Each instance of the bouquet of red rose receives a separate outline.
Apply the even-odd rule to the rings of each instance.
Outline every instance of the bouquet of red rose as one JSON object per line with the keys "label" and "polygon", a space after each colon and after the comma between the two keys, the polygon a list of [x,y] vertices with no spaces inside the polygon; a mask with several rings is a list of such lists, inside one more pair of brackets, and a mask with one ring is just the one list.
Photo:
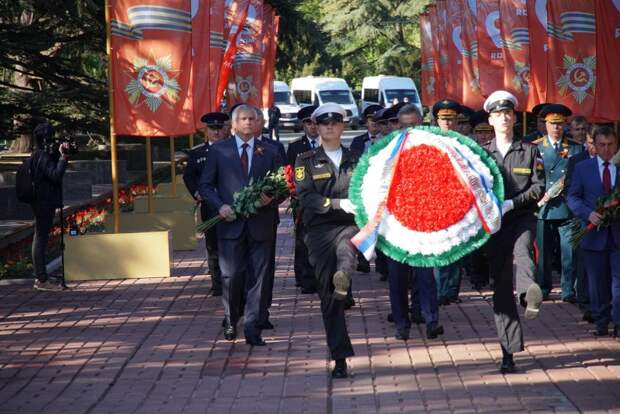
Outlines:
{"label": "bouquet of red rose", "polygon": [[597,226],[589,222],[585,227],[582,225],[582,221],[578,218],[573,218],[569,224],[572,235],[570,239],[573,248],[577,248],[586,234],[593,230],[598,230],[609,227],[612,222],[620,220],[620,188],[615,188],[613,192],[598,199],[597,204],[596,212],[602,215],[602,220]]}
{"label": "bouquet of red rose", "polygon": [[290,165],[284,166],[284,171],[286,178],[289,191],[290,199],[290,204],[286,211],[291,213],[296,225],[302,217],[299,213],[300,203],[298,197],[297,198],[296,186],[294,178],[294,168]]}
{"label": "bouquet of red rose", "polygon": [[[257,213],[262,204],[260,199],[262,194],[279,200],[290,196],[289,182],[284,168],[280,167],[277,172],[270,172],[263,177],[257,180],[250,179],[249,184],[238,192],[234,194],[233,199],[232,208],[237,218],[248,218]],[[221,215],[217,215],[197,226],[197,232],[204,232],[211,228],[224,219]]]}

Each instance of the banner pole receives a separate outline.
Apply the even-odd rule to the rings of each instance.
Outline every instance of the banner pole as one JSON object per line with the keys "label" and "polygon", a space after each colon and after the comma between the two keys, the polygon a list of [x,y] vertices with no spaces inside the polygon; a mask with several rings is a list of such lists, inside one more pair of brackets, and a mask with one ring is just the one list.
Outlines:
{"label": "banner pole", "polygon": [[522,129],[523,133],[522,138],[526,136],[527,134],[527,113],[525,110],[523,113],[523,127]]}
{"label": "banner pole", "polygon": [[147,185],[147,199],[148,213],[153,213],[153,186],[152,163],[151,138],[152,137],[146,137],[146,163]]}
{"label": "banner pole", "polygon": [[110,139],[111,155],[111,169],[112,191],[113,217],[113,227],[114,233],[120,233],[120,216],[119,193],[118,177],[117,154],[117,144],[114,121],[114,107],[113,84],[112,71],[111,38],[111,21],[109,0],[105,0],[106,37],[106,52],[108,59],[107,63],[108,75],[109,114]]}
{"label": "banner pole", "polygon": [[176,169],[175,146],[175,139],[172,135],[170,138],[170,156],[171,178],[171,196],[174,197],[176,196]]}
{"label": "banner pole", "polygon": [[194,134],[190,134],[189,137],[189,147],[190,149],[193,148],[194,144]]}

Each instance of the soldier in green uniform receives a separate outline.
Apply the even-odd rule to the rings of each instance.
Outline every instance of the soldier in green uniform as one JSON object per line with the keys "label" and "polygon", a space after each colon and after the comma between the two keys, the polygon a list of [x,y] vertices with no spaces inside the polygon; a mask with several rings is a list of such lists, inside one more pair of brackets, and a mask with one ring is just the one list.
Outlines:
{"label": "soldier in green uniform", "polygon": [[312,114],[312,120],[317,123],[322,147],[301,154],[297,157],[295,167],[295,178],[302,211],[302,218],[307,230],[305,241],[317,282],[317,288],[321,302],[321,310],[331,356],[336,362],[332,378],[347,378],[346,358],[354,355],[352,345],[347,331],[345,317],[345,308],[351,275],[357,265],[357,251],[350,240],[359,230],[355,223],[352,203],[348,198],[348,191],[351,178],[358,159],[358,153],[341,146],[341,136],[344,129],[343,120],[346,112],[339,104],[327,103],[318,107]]}
{"label": "soldier in green uniform", "polygon": [[547,298],[552,288],[552,262],[553,254],[559,242],[561,257],[561,295],[563,301],[572,303],[576,301],[574,292],[575,272],[575,259],[570,241],[571,232],[568,223],[572,216],[567,204],[564,182],[567,170],[569,158],[582,152],[584,147],[577,142],[567,139],[564,135],[564,128],[567,117],[571,115],[570,109],[564,105],[556,104],[548,104],[540,111],[540,117],[544,118],[547,135],[533,141],[543,158],[546,184],[545,189],[545,194],[539,205],[536,241],[539,253],[537,279],[543,291],[543,296]]}

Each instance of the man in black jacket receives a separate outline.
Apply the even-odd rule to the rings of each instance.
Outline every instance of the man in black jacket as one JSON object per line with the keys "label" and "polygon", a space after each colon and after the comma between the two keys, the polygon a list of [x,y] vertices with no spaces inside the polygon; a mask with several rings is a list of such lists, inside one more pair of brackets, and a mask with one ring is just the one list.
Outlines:
{"label": "man in black jacket", "polygon": [[41,291],[59,291],[63,289],[61,285],[50,280],[46,271],[46,251],[49,237],[57,207],[62,209],[62,180],[68,161],[67,153],[69,146],[66,142],[56,148],[51,144],[55,132],[49,123],[41,123],[34,129],[33,136],[35,147],[32,155],[31,168],[34,187],[34,198],[32,205],[35,218],[35,229],[32,246],[32,254],[33,266],[36,279],[34,288]]}

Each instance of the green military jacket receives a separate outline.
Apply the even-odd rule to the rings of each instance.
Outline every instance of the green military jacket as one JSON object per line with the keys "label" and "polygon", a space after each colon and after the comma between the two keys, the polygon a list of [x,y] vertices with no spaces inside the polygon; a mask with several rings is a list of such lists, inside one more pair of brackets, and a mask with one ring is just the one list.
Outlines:
{"label": "green military jacket", "polygon": [[[545,176],[545,193],[559,180],[566,176],[569,158],[583,151],[583,145],[568,139],[565,137],[561,139],[560,150],[556,152],[547,135],[533,142],[537,147],[543,159]],[[566,198],[566,194],[569,189],[565,186],[561,194],[551,200],[539,209],[538,214],[538,218],[544,220],[554,220],[570,218],[572,215],[567,205]]]}

